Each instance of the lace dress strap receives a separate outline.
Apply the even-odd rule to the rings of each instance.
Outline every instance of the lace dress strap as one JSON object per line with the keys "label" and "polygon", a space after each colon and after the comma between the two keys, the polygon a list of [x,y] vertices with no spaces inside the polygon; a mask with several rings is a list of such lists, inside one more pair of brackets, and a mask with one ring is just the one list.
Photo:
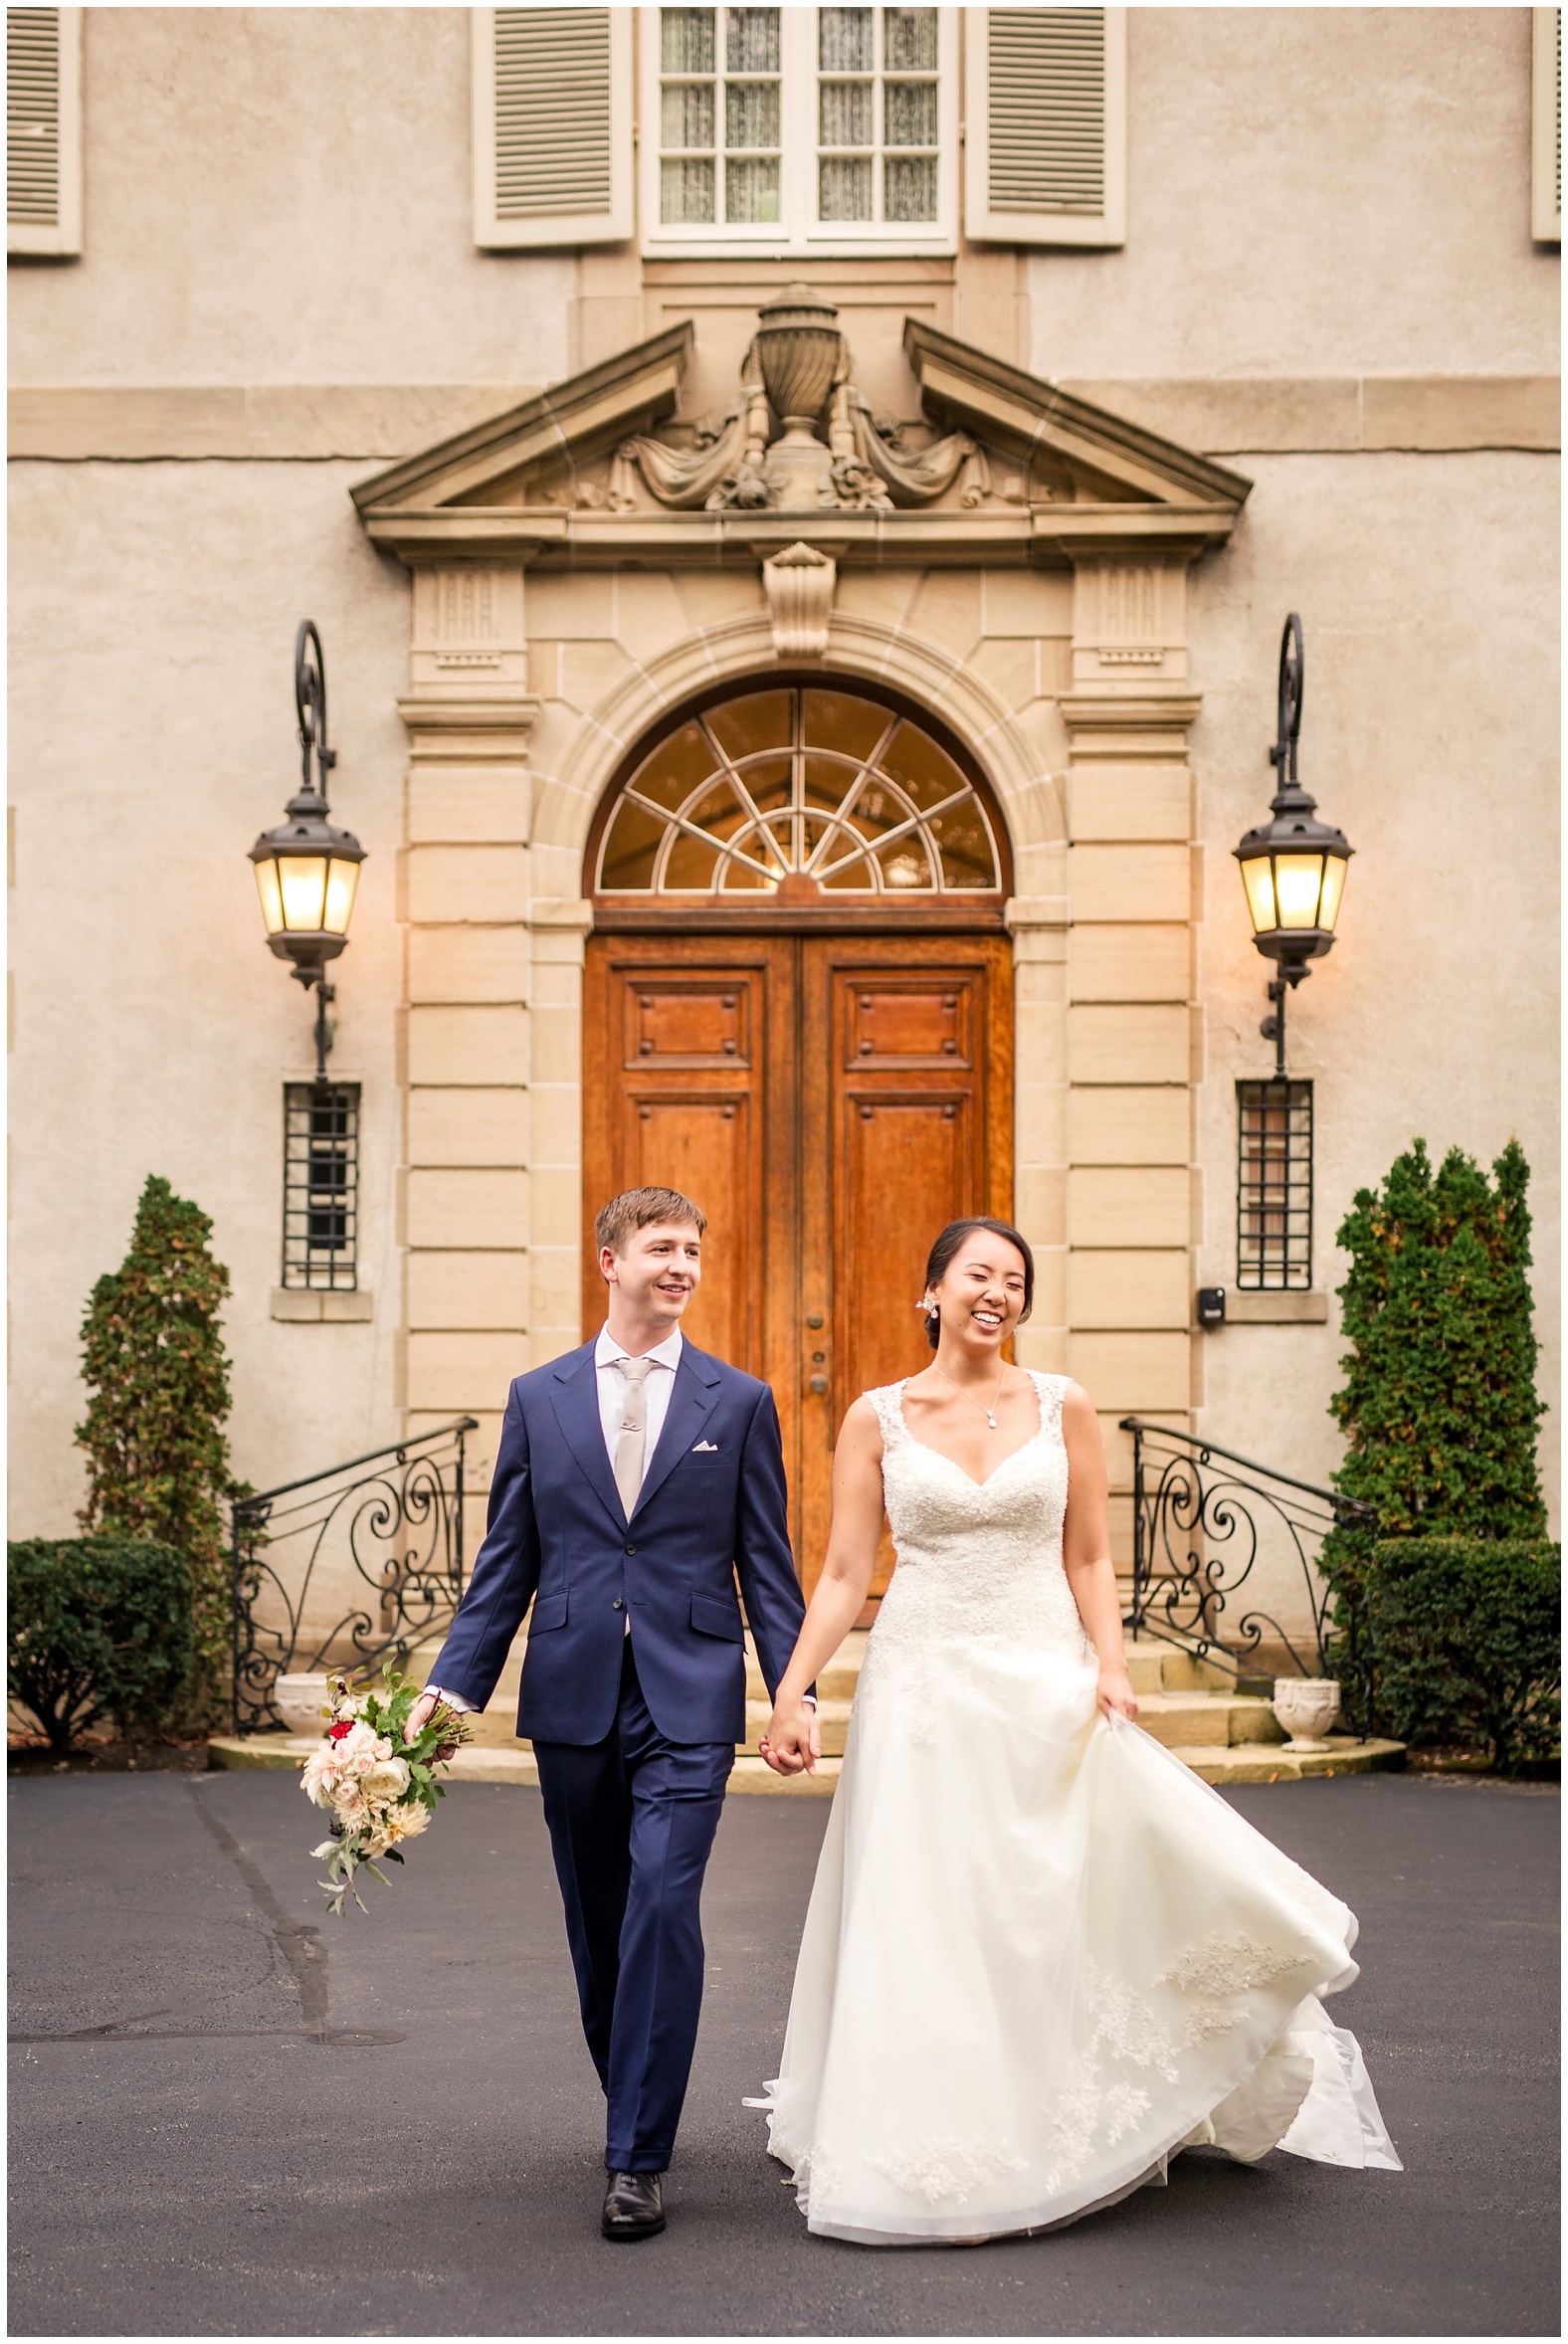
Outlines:
{"label": "lace dress strap", "polygon": [[908,1437],[901,1410],[901,1394],[903,1386],[901,1382],[872,1389],[864,1395],[871,1403],[877,1415],[885,1453],[897,1447]]}
{"label": "lace dress strap", "polygon": [[1060,1434],[1063,1405],[1071,1379],[1066,1376],[1030,1370],[1030,1374],[1039,1398],[1042,1432]]}

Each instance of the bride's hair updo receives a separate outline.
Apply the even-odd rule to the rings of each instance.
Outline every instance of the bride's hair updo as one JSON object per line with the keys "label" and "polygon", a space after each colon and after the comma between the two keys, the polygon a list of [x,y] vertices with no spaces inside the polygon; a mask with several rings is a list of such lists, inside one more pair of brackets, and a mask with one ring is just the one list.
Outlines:
{"label": "bride's hair updo", "polygon": [[[925,1272],[926,1291],[938,1284],[967,1239],[976,1231],[985,1231],[1003,1239],[1018,1252],[1023,1262],[1025,1282],[1024,1303],[1019,1322],[1027,1320],[1031,1313],[1035,1278],[1035,1263],[1030,1245],[1016,1228],[999,1220],[986,1217],[969,1217],[952,1222],[941,1231],[931,1247]],[[927,1337],[932,1350],[938,1347],[940,1336],[939,1317],[934,1311],[928,1311],[925,1320]]]}

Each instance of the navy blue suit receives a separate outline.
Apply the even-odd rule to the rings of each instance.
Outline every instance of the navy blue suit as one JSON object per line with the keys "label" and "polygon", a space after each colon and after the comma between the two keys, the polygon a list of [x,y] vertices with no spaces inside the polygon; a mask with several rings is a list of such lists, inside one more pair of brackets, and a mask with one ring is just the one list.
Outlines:
{"label": "navy blue suit", "polygon": [[698,1911],[702,1877],[745,1715],[745,1658],[737,1579],[770,1694],[786,1667],[805,1612],[787,1532],[787,1495],[777,1411],[769,1387],[685,1343],[665,1421],[629,1521],[617,1491],[600,1421],[594,1343],[512,1383],[500,1436],[485,1536],[467,1592],[429,1680],[483,1708],[531,1602],[517,1729],[534,1743],[588,2044],[608,2098],[606,2163],[612,2170],[658,2172],[668,2168],[694,2046],[704,1965]]}

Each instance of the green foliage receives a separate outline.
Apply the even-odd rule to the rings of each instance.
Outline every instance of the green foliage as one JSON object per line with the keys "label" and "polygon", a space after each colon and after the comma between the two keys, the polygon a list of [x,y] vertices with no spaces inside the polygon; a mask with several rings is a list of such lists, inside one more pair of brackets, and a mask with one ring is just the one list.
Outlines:
{"label": "green foliage", "polygon": [[224,1503],[238,1492],[228,1472],[228,1444],[221,1427],[230,1409],[229,1368],[218,1317],[229,1290],[229,1274],[208,1250],[213,1224],[195,1205],[175,1196],[166,1180],[149,1176],[139,1201],[129,1252],[119,1270],[98,1280],[83,1322],[83,1374],[92,1398],[76,1438],[89,1454],[89,1495],[79,1517],[84,1527],[154,1539],[174,1548],[186,1559],[194,1602],[195,1666],[192,1693],[199,1716],[214,1714],[227,1667],[230,1598],[224,1550]]}
{"label": "green foliage", "polygon": [[1495,1162],[1491,1176],[1456,1147],[1435,1171],[1423,1139],[1395,1160],[1380,1189],[1360,1190],[1337,1235],[1352,1261],[1341,1296],[1345,1382],[1329,1403],[1349,1445],[1333,1480],[1343,1495],[1375,1510],[1375,1518],[1330,1532],[1321,1559],[1335,1581],[1336,1669],[1351,1683],[1359,1677],[1351,1644],[1370,1666],[1377,1724],[1404,1740],[1486,1743],[1502,1765],[1556,1741],[1556,1707],[1544,1688],[1535,1593],[1543,1572],[1555,1583],[1536,1463],[1535,1341],[1529,1283],[1528,1164],[1514,1139]]}
{"label": "green foliage", "polygon": [[1380,1190],[1361,1190],[1337,1235],[1351,1257],[1350,1273],[1339,1290],[1349,1351],[1340,1360],[1347,1379],[1329,1405],[1348,1438],[1348,1452],[1334,1479],[1342,1494],[1377,1507],[1379,1536],[1430,1535],[1538,1539],[1546,1528],[1535,1459],[1536,1423],[1543,1412],[1533,1386],[1537,1346],[1530,1321],[1528,1167],[1517,1141],[1511,1141],[1493,1167],[1495,1186],[1473,1159],[1455,1148],[1434,1173],[1423,1139],[1396,1160]]}
{"label": "green foliage", "polygon": [[192,1581],[185,1557],[166,1543],[102,1533],[78,1539],[11,1541],[8,1546],[8,1690],[36,1715],[54,1749],[64,1751],[90,1724],[111,1720],[123,1730],[165,1722],[186,1691],[193,1658]]}
{"label": "green foliage", "polygon": [[1560,1547],[1545,1540],[1412,1537],[1378,1541],[1365,1577],[1380,1709],[1396,1737],[1415,1743],[1488,1748],[1494,1765],[1505,1772],[1557,1754],[1560,1728]]}

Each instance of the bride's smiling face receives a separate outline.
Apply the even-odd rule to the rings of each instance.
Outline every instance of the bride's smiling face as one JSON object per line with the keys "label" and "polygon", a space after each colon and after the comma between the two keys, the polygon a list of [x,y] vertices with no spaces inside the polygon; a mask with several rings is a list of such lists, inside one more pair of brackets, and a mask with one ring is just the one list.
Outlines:
{"label": "bride's smiling face", "polygon": [[1014,1330],[1026,1304],[1026,1278],[1024,1261],[1013,1245],[989,1232],[979,1230],[966,1239],[938,1283],[926,1289],[925,1306],[937,1305],[942,1336],[983,1351],[998,1349]]}

